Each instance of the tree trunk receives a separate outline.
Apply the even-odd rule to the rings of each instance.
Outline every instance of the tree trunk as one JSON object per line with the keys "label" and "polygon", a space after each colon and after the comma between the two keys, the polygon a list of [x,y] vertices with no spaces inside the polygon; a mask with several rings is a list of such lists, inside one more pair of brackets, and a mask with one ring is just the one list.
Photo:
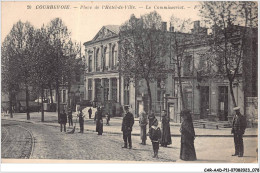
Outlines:
{"label": "tree trunk", "polygon": [[53,100],[52,93],[51,83],[49,83],[49,87],[50,91],[51,102],[49,103],[53,104]]}
{"label": "tree trunk", "polygon": [[12,103],[12,98],[13,100],[12,95],[13,95],[11,91],[9,93],[9,106],[10,118],[13,118]]}
{"label": "tree trunk", "polygon": [[44,97],[44,89],[42,85],[41,92],[41,97],[42,101],[41,104],[41,121],[44,122],[44,103],[43,105]]}
{"label": "tree trunk", "polygon": [[[182,86],[181,75],[181,68],[179,64],[178,65],[179,62],[177,62],[178,78],[179,85],[181,100],[183,110],[184,109],[186,109],[186,107],[184,99]],[[177,58],[177,61],[180,59],[178,58]]]}
{"label": "tree trunk", "polygon": [[238,107],[237,106],[234,94],[233,89],[233,81],[229,80],[229,84],[230,92],[233,104],[234,107]]}
{"label": "tree trunk", "polygon": [[[67,108],[71,108],[71,94],[70,94],[70,90],[71,90],[71,82],[70,81],[68,82],[68,107]],[[69,79],[70,80],[70,79]]]}
{"label": "tree trunk", "polygon": [[179,82],[180,96],[181,96],[182,108],[185,109],[186,109],[186,105],[184,99],[183,91],[182,86],[181,77],[179,76],[178,78]]}
{"label": "tree trunk", "polygon": [[27,116],[27,120],[30,120],[30,116],[29,103],[29,91],[27,83],[26,86],[26,110]]}
{"label": "tree trunk", "polygon": [[60,97],[59,86],[59,82],[57,78],[56,83],[56,88],[57,102],[57,106],[58,118],[58,122],[60,122]]}
{"label": "tree trunk", "polygon": [[148,79],[145,79],[147,84],[147,88],[149,101],[148,102],[148,111],[150,115],[152,108],[152,97],[151,93],[150,84]]}

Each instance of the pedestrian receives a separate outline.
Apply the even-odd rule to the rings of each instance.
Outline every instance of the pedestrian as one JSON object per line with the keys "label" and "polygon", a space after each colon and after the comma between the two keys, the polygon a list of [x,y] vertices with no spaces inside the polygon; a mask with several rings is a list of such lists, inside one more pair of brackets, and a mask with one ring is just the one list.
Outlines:
{"label": "pedestrian", "polygon": [[161,138],[161,131],[159,127],[158,126],[158,122],[156,118],[155,118],[152,123],[152,125],[150,129],[149,130],[149,136],[151,140],[153,148],[154,155],[153,158],[158,158],[159,142]]}
{"label": "pedestrian", "polygon": [[165,110],[163,110],[162,113],[162,121],[161,125],[162,133],[161,146],[166,147],[172,143],[171,138],[170,127],[169,118]]}
{"label": "pedestrian", "polygon": [[62,133],[62,126],[64,126],[64,132],[66,132],[66,126],[67,120],[67,116],[64,109],[63,110],[61,114],[60,112],[60,130]]}
{"label": "pedestrian", "polygon": [[146,138],[147,140],[146,133],[146,129],[148,122],[147,115],[145,111],[142,111],[140,114],[139,120],[140,132],[140,137],[142,142],[141,143],[142,145],[146,145]]}
{"label": "pedestrian", "polygon": [[234,156],[243,157],[244,152],[243,139],[243,135],[245,131],[246,127],[246,120],[245,116],[243,116],[240,112],[240,107],[236,107],[232,109],[236,112],[235,113],[232,124],[232,128],[231,135],[233,132],[234,136],[235,152],[236,153],[231,156]]}
{"label": "pedestrian", "polygon": [[152,124],[152,123],[154,120],[155,118],[156,120],[154,112],[151,112],[151,113],[148,118],[149,120],[149,128],[151,128]]}
{"label": "pedestrian", "polygon": [[89,115],[89,119],[91,119],[92,111],[91,106],[88,111]]}
{"label": "pedestrian", "polygon": [[109,125],[110,117],[110,113],[106,113],[105,117],[106,115],[106,125]]}
{"label": "pedestrian", "polygon": [[68,109],[68,114],[69,126],[71,126],[69,125],[73,126],[72,113],[71,108]]}
{"label": "pedestrian", "polygon": [[81,108],[79,108],[79,112],[77,116],[79,117],[79,118],[80,132],[78,133],[84,133],[84,117],[85,117],[83,113]]}
{"label": "pedestrian", "polygon": [[190,161],[197,160],[196,155],[194,144],[195,137],[195,133],[193,125],[192,118],[190,112],[190,110],[186,109],[181,112],[181,116],[183,120],[180,130],[181,134],[181,143],[180,158],[181,160]]}
{"label": "pedestrian", "polygon": [[102,135],[103,131],[103,122],[102,115],[102,111],[100,107],[99,108],[98,106],[97,111],[95,114],[95,119],[94,119],[96,122],[96,132],[98,132],[98,135]]}
{"label": "pedestrian", "polygon": [[133,148],[132,147],[131,135],[132,129],[134,122],[134,118],[133,114],[129,112],[129,107],[127,106],[124,107],[125,111],[125,115],[122,122],[122,126],[121,130],[123,133],[124,146],[121,148],[127,148],[127,142],[129,145],[129,149]]}

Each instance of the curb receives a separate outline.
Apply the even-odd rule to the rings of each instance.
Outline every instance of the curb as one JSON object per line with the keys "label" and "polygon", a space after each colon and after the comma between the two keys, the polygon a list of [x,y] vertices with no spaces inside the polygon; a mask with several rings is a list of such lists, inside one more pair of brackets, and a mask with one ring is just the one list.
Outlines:
{"label": "curb", "polygon": [[[2,117],[2,119],[12,121],[16,121],[28,123],[37,124],[45,125],[50,126],[56,127],[60,125],[57,124],[49,124],[44,122],[40,123],[42,122],[37,122],[25,120],[9,119]],[[233,135],[197,135],[194,137],[233,137]],[[118,134],[123,135],[121,134],[123,133],[119,132],[103,131],[103,133],[110,134]],[[171,137],[181,137],[181,134],[171,134]],[[258,135],[243,135],[243,137],[258,137]],[[85,128],[87,129],[83,129],[86,131],[92,132],[96,132],[95,130],[89,129]],[[140,134],[138,133],[132,133],[133,136],[140,136]],[[75,129],[79,129],[78,127]]]}

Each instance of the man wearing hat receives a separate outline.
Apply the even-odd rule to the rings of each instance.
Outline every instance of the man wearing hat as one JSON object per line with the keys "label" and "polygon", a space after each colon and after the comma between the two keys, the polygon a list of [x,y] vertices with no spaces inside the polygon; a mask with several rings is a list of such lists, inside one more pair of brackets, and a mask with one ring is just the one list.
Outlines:
{"label": "man wearing hat", "polygon": [[231,133],[234,134],[235,152],[236,153],[231,156],[234,156],[243,157],[244,152],[243,139],[243,135],[245,131],[246,127],[246,120],[245,116],[243,116],[240,112],[240,107],[235,107],[232,109],[236,112],[235,113],[232,124],[232,129]]}
{"label": "man wearing hat", "polygon": [[127,141],[129,145],[129,149],[133,148],[132,147],[132,143],[131,138],[132,127],[134,123],[134,118],[133,114],[129,112],[129,107],[127,106],[124,107],[125,111],[125,115],[122,122],[122,126],[121,130],[123,133],[124,146],[121,148],[127,148]]}
{"label": "man wearing hat", "polygon": [[73,126],[72,115],[72,111],[70,107],[68,110],[68,114],[69,126],[71,126],[69,125]]}

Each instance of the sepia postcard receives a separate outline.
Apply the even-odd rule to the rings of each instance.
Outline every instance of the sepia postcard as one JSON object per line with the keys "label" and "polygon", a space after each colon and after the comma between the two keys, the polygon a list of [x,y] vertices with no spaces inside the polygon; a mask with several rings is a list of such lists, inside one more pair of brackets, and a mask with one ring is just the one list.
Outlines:
{"label": "sepia postcard", "polygon": [[[96,169],[92,164],[108,164],[123,171],[138,171],[138,167],[125,168],[116,164],[141,164],[140,169],[147,171],[164,171],[241,172],[259,172],[258,157],[258,8],[258,1],[142,1],[74,1],[70,2],[58,1],[1,1],[1,165],[42,163],[47,164],[82,163],[87,164],[85,170]],[[73,171],[68,165],[64,165],[63,169]],[[108,169],[97,168],[98,171],[108,171]],[[211,164],[228,164],[223,166]]]}

